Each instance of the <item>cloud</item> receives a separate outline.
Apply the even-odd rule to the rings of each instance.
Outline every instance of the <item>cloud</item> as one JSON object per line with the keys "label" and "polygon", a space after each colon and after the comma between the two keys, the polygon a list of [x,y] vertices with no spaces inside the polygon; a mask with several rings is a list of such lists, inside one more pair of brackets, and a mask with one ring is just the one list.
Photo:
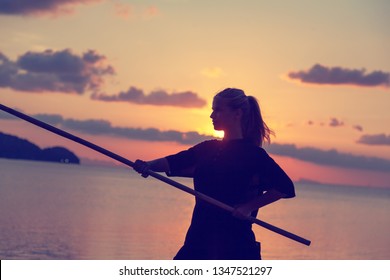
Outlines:
{"label": "cloud", "polygon": [[[134,7],[124,1],[114,0],[109,1],[107,0],[0,0],[0,15],[27,16],[39,17],[44,16],[49,16],[54,17],[68,15],[74,13],[77,6],[94,4],[100,2],[109,2],[113,7],[116,15],[124,19],[128,19],[134,15]],[[146,19],[158,16],[160,13],[159,9],[155,6],[151,5],[142,9],[138,14],[141,17]]]}
{"label": "cloud", "polygon": [[[338,152],[337,150],[333,149],[329,150],[325,150],[309,147],[298,148],[292,144],[279,144],[273,143],[267,149],[267,151],[273,154],[290,157],[317,164],[335,166],[347,168],[354,168],[378,171],[383,171],[390,172],[390,160],[374,157],[361,156]],[[387,139],[389,142],[390,136]]]}
{"label": "cloud", "polygon": [[196,93],[189,91],[173,93],[169,93],[163,90],[154,91],[147,95],[142,90],[135,87],[130,87],[127,91],[119,93],[115,95],[109,95],[102,93],[98,94],[96,93],[91,96],[92,99],[97,100],[109,102],[126,102],[144,105],[169,106],[191,108],[200,108],[206,105],[206,101],[200,98]]}
{"label": "cloud", "polygon": [[320,122],[316,122],[312,120],[310,120],[306,121],[306,125],[311,126],[322,126],[322,127],[326,125],[329,127],[334,128],[344,126],[344,122],[343,121],[338,119],[334,117],[331,117],[328,122],[327,124],[322,121]]}
{"label": "cloud", "polygon": [[363,131],[363,127],[360,125],[354,125],[353,128],[358,131],[362,132]]}
{"label": "cloud", "polygon": [[148,141],[176,142],[178,143],[191,145],[213,138],[212,136],[199,134],[198,132],[182,132],[173,130],[163,131],[153,128],[141,129],[143,128],[119,127],[113,126],[109,121],[92,119],[86,120],[66,119],[59,115],[55,114],[39,114],[31,116],[45,122],[58,126],[66,130],[67,129],[73,130],[92,135],[101,135],[119,137],[127,139],[134,139]]}
{"label": "cloud", "polygon": [[387,135],[383,133],[383,134],[366,135],[362,135],[357,141],[357,143],[368,145],[379,145],[390,146],[390,135]]}
{"label": "cloud", "polygon": [[[200,134],[194,131],[186,132],[182,132],[174,130],[161,131],[161,130],[153,128],[148,128],[144,129],[142,128],[120,127],[113,126],[109,121],[96,119],[80,120],[63,118],[61,115],[55,114],[36,114],[30,116],[44,122],[65,129],[73,130],[92,135],[101,135],[119,137],[127,139],[134,139],[148,141],[176,142],[178,143],[192,145],[202,141],[212,139],[214,136]],[[20,120],[20,119],[0,110],[0,120]]]}
{"label": "cloud", "polygon": [[[153,128],[141,129],[143,128],[119,127],[113,126],[109,121],[92,119],[88,120],[82,120],[68,119],[56,114],[39,114],[31,116],[60,127],[66,130],[73,130],[88,134],[109,136],[148,141],[173,142],[188,145],[193,145],[206,140],[215,138],[210,135],[204,135],[197,132],[182,132],[174,130],[163,131]],[[273,143],[265,147],[268,153],[285,156],[317,164],[347,168],[355,168],[369,170],[390,172],[390,160],[381,158],[355,155],[346,153],[341,153],[334,149],[328,150],[323,150],[311,147],[305,147],[299,148],[292,144],[281,144]],[[385,145],[390,145],[390,135],[374,137],[378,140],[382,139]],[[6,116],[0,114],[0,119],[10,119]],[[371,143],[376,142],[371,139]]]}
{"label": "cloud", "polygon": [[117,1],[113,1],[114,12],[117,17],[127,20],[131,18],[134,18],[147,20],[159,16],[161,13],[157,6],[152,5],[145,7],[141,7],[141,5],[137,6],[132,4],[126,3],[122,3],[121,1],[115,0]]}
{"label": "cloud", "polygon": [[116,15],[121,18],[125,19],[129,19],[133,12],[133,8],[129,4],[119,3],[121,2],[118,2],[114,3],[114,10]]}
{"label": "cloud", "polygon": [[376,87],[374,86],[390,87],[390,73],[381,71],[374,71],[370,73],[366,73],[365,69],[357,70],[359,69],[349,69],[338,67],[329,67],[323,66],[319,64],[315,64],[313,67],[308,70],[293,72],[289,72],[288,75],[289,78],[299,80],[304,83],[322,84],[335,85],[353,85],[365,87]]}
{"label": "cloud", "polygon": [[64,120],[62,116],[58,114],[38,114],[31,116],[33,117],[40,120],[44,122],[55,126],[56,125],[60,125]]}
{"label": "cloud", "polygon": [[90,50],[81,55],[73,54],[71,50],[66,49],[59,51],[47,50],[43,52],[28,52],[20,56],[16,61],[12,61],[0,52],[0,87],[7,87],[15,90],[31,92],[56,92],[82,94],[87,90],[96,90],[104,83],[103,76],[112,75],[116,72],[111,65],[105,65],[105,57],[99,54],[95,50]]}
{"label": "cloud", "polygon": [[150,18],[158,16],[160,14],[160,10],[156,7],[158,6],[150,5],[152,6],[149,6],[145,9],[144,14],[147,18]]}
{"label": "cloud", "polygon": [[73,12],[75,6],[85,4],[89,4],[95,2],[99,2],[103,0],[0,0],[0,14],[11,15],[26,15],[30,16],[51,15],[61,15],[68,14]]}
{"label": "cloud", "polygon": [[362,132],[363,130],[363,126],[357,124],[355,125],[351,125],[347,124],[343,121],[337,118],[333,117],[331,117],[328,122],[329,123],[325,124],[322,120],[321,122],[317,122],[310,120],[306,121],[306,123],[305,124],[309,126],[319,126],[324,127],[325,125],[328,127],[332,128],[345,127],[351,128],[357,131]]}
{"label": "cloud", "polygon": [[109,102],[126,102],[144,105],[171,106],[189,108],[200,108],[206,106],[206,101],[191,91],[176,92],[170,93],[164,90],[156,90],[147,95],[140,89],[132,87],[115,95],[110,95],[100,92],[106,77],[115,74],[114,68],[106,63],[106,57],[97,53],[96,51],[90,50],[80,55],[75,54],[69,49],[58,51],[54,51],[49,49],[42,52],[34,52],[30,51],[18,57],[16,61],[12,61],[0,52],[0,87],[21,91],[38,93],[47,92],[56,92],[81,95],[88,91],[92,92],[91,99]]}
{"label": "cloud", "polygon": [[[0,120],[18,120],[20,119],[4,111],[0,110]],[[16,109],[17,111],[22,112],[22,110],[18,109]]]}
{"label": "cloud", "polygon": [[344,125],[344,122],[339,120],[336,118],[331,118],[329,124],[330,127],[339,127]]}

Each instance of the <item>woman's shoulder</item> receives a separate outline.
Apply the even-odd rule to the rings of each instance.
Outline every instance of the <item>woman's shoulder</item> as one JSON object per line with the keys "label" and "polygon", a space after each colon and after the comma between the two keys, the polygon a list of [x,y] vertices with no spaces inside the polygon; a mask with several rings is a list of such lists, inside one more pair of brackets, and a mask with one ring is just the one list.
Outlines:
{"label": "woman's shoulder", "polygon": [[217,139],[209,139],[211,140],[206,140],[195,145],[193,148],[198,149],[202,149],[213,148],[219,145],[221,141]]}
{"label": "woman's shoulder", "polygon": [[262,160],[267,160],[271,158],[270,156],[264,148],[259,146],[253,145],[251,145],[250,150],[251,154],[257,158],[257,159]]}

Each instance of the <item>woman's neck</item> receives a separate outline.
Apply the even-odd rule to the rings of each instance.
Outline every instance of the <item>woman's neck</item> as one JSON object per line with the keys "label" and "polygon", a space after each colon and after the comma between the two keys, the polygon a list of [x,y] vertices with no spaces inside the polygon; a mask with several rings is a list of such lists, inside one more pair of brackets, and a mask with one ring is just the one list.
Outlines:
{"label": "woman's neck", "polygon": [[224,132],[224,136],[223,140],[226,141],[241,139],[243,139],[243,137],[241,129],[237,129],[233,130],[225,130]]}

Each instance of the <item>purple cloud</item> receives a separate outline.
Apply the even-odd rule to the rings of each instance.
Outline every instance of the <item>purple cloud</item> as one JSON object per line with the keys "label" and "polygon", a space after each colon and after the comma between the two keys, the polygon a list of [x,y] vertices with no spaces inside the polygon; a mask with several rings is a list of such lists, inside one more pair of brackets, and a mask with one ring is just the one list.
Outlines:
{"label": "purple cloud", "polygon": [[359,69],[349,69],[338,67],[329,67],[323,66],[319,64],[315,64],[313,67],[308,70],[293,72],[289,72],[288,75],[289,78],[299,80],[304,83],[324,84],[335,85],[353,85],[365,87],[373,87],[377,86],[390,87],[390,73],[381,71],[374,71],[370,73],[366,73],[365,69],[357,70]]}
{"label": "purple cloud", "polygon": [[[390,172],[390,160],[376,157],[363,156],[340,152],[334,149],[328,150],[323,150],[311,147],[303,147],[299,148],[292,144],[280,144],[272,143],[267,149],[267,151],[273,154],[290,157],[317,164],[335,166],[347,168],[353,168]],[[388,136],[387,141],[390,141],[390,136]]]}
{"label": "purple cloud", "polygon": [[331,118],[330,123],[329,121],[329,126],[334,127],[339,127],[344,125],[344,122],[341,121],[336,118]]}
{"label": "purple cloud", "polygon": [[[36,114],[31,116],[46,123],[67,129],[73,130],[92,135],[101,135],[117,137],[128,139],[134,139],[148,141],[175,142],[188,145],[192,145],[202,141],[212,139],[214,136],[201,134],[195,131],[183,132],[172,130],[163,131],[155,128],[144,128],[121,127],[113,126],[110,121],[99,119],[89,119],[85,120],[69,119],[63,117],[57,114]],[[0,110],[0,120],[6,121],[15,120],[20,120],[20,119]]]}
{"label": "purple cloud", "polygon": [[306,121],[306,125],[311,126],[320,126],[324,127],[325,125],[332,128],[345,127],[351,128],[357,131],[361,132],[364,130],[362,126],[358,124],[354,125],[350,125],[339,119],[334,117],[331,117],[328,123],[326,124],[323,122],[315,122],[311,120]]}
{"label": "purple cloud", "polygon": [[113,126],[109,121],[103,120],[91,119],[87,120],[65,119],[58,115],[51,115],[44,114],[40,115],[35,115],[34,117],[60,126],[66,129],[70,129],[93,135],[110,135],[115,137],[119,137],[127,139],[135,139],[149,141],[158,141],[167,142],[165,141],[175,142],[183,144],[188,144],[192,145],[205,140],[211,139],[213,136],[203,135],[193,131],[187,132],[182,132],[173,130],[163,131],[153,128],[148,128],[144,129],[140,128],[120,127]]}
{"label": "purple cloud", "polygon": [[[331,117],[329,121],[327,125],[327,126],[332,127],[339,127],[344,126],[344,122],[343,121],[338,119],[334,117]],[[325,123],[321,121],[322,122],[315,122],[311,120],[308,120],[306,123],[307,125],[312,126],[317,125],[321,126],[325,126]]]}
{"label": "purple cloud", "polygon": [[357,141],[357,143],[368,145],[379,145],[390,146],[390,135],[387,135],[383,133],[382,134],[366,135],[362,135]]}
{"label": "purple cloud", "polygon": [[61,14],[68,14],[74,11],[74,6],[82,4],[88,4],[94,2],[98,2],[102,0],[0,0],[0,14],[11,15],[35,15],[50,14],[54,15]]}
{"label": "purple cloud", "polygon": [[104,83],[103,77],[116,73],[111,65],[105,65],[105,57],[92,50],[88,51],[82,55],[73,54],[71,50],[67,49],[60,51],[47,50],[43,52],[28,52],[19,57],[16,61],[12,61],[0,52],[0,87],[7,87],[15,90],[31,92],[57,92],[82,94],[88,90],[98,90],[100,86]]}
{"label": "purple cloud", "polygon": [[363,131],[363,127],[360,125],[354,125],[353,128],[358,131],[362,132]]}
{"label": "purple cloud", "polygon": [[[126,139],[135,139],[147,141],[170,141],[188,145],[192,145],[213,138],[213,136],[200,134],[194,131],[186,132],[182,132],[174,130],[163,131],[155,128],[146,128],[146,129],[126,127],[117,127],[112,125],[109,121],[92,119],[86,120],[67,119],[58,114],[38,114],[32,116],[41,120],[61,127],[65,129],[69,129],[93,135],[103,135],[116,137],[120,137]],[[366,156],[356,155],[340,152],[334,149],[328,150],[324,150],[312,147],[298,147],[292,144],[283,144],[273,143],[265,147],[268,152],[272,154],[290,157],[317,164],[342,167],[347,168],[355,168],[378,171],[390,172],[390,160],[382,158]],[[390,135],[371,137],[371,140],[366,142],[386,145],[390,145]],[[5,116],[0,114],[0,119],[6,120],[10,119]]]}
{"label": "purple cloud", "polygon": [[127,91],[118,93],[117,95],[97,94],[96,93],[91,96],[92,99],[97,100],[109,102],[126,102],[144,105],[169,106],[181,107],[190,108],[198,108],[202,107],[206,105],[206,101],[200,98],[196,93],[189,91],[174,93],[169,93],[163,90],[154,91],[149,94],[145,94],[143,90],[134,87],[130,87]]}

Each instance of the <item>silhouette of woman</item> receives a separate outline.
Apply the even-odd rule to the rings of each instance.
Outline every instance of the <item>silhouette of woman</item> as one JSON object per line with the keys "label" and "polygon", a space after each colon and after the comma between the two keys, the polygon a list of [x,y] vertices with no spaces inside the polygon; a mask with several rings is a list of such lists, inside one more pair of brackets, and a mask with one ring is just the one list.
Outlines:
{"label": "silhouette of woman", "polygon": [[137,172],[146,175],[149,169],[156,172],[166,172],[168,176],[192,177],[194,181],[194,188],[198,191],[234,207],[233,214],[220,209],[201,200],[197,199],[195,205],[190,226],[186,235],[184,244],[174,258],[191,260],[226,259],[261,259],[260,248],[260,243],[256,241],[251,223],[242,218],[250,215],[256,216],[259,208],[274,202],[282,198],[291,198],[295,196],[294,185],[288,176],[266,152],[262,147],[263,141],[269,141],[271,132],[263,120],[258,102],[254,97],[246,95],[241,89],[228,88],[216,94],[213,100],[211,119],[215,130],[224,130],[224,140],[213,140],[205,141],[179,153],[162,158],[146,162],[141,160],[136,160],[134,168]]}

